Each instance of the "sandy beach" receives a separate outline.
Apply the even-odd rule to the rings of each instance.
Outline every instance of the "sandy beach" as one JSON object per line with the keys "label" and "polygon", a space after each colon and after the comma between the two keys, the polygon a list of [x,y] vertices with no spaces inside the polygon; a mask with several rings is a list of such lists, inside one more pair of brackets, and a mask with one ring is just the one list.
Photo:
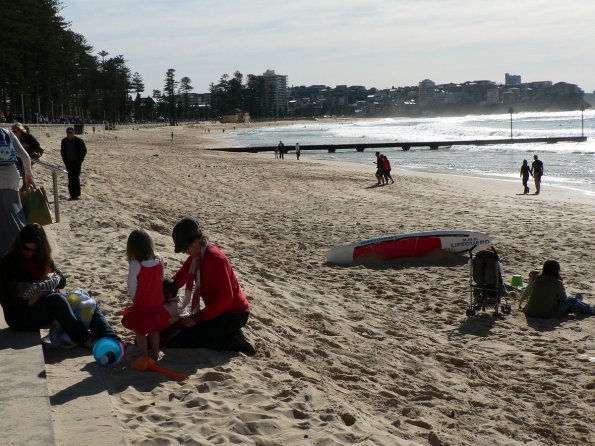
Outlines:
{"label": "sandy beach", "polygon": [[[99,368],[89,350],[77,349],[69,353],[45,352],[57,445],[101,444],[103,424],[89,426],[89,440],[81,440],[75,416],[85,410],[93,381],[100,380],[107,389],[110,409],[128,444],[247,445],[588,445],[595,437],[595,317],[557,321],[527,320],[512,297],[513,314],[497,320],[488,311],[468,320],[464,314],[469,298],[467,257],[447,255],[407,261],[342,267],[326,265],[326,251],[334,246],[389,234],[463,228],[490,233],[504,265],[505,279],[540,268],[545,259],[559,259],[568,293],[582,292],[589,303],[595,303],[594,249],[595,205],[594,197],[548,186],[546,177],[540,196],[519,196],[521,182],[406,172],[393,165],[396,184],[375,189],[374,166],[309,160],[305,151],[298,162],[292,153],[277,161],[272,153],[234,154],[205,150],[217,146],[221,127],[213,126],[209,134],[201,127],[130,129],[83,135],[89,150],[82,172],[83,199],[67,202],[66,175],[60,176],[61,222],[48,226],[56,261],[68,278],[69,287],[90,290],[119,334],[130,342],[133,336],[120,325],[121,312],[130,302],[126,294],[125,244],[129,232],[139,226],[149,231],[171,274],[186,257],[175,253],[170,229],[185,214],[197,217],[211,241],[222,248],[232,262],[253,310],[246,331],[257,347],[257,356],[205,350],[162,350],[162,365],[191,375],[187,381],[175,382],[158,373],[134,371],[128,367],[138,354],[132,346],[120,368]],[[58,135],[41,138],[45,161],[60,164]],[[35,166],[35,179],[51,193],[51,175]]]}

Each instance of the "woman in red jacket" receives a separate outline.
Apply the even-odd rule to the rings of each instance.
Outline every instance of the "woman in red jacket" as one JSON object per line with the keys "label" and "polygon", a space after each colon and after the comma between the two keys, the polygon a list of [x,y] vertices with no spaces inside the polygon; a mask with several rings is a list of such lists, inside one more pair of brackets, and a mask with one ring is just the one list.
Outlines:
{"label": "woman in red jacket", "polygon": [[248,301],[240,286],[229,259],[218,247],[209,242],[195,218],[185,217],[174,226],[172,236],[175,246],[175,252],[185,252],[189,256],[173,278],[179,288],[185,285],[185,293],[182,311],[190,304],[189,313],[168,329],[170,338],[165,344],[170,347],[202,347],[211,349],[240,351],[251,355],[255,354],[255,349],[245,337],[241,329],[248,321],[250,310]]}

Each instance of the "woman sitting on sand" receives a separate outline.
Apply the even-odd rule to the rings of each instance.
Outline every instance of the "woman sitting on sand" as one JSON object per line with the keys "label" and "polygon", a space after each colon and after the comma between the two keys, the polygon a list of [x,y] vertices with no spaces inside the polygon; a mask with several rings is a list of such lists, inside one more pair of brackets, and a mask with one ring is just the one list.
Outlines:
{"label": "woman sitting on sand", "polygon": [[[247,323],[250,312],[249,304],[240,286],[230,261],[220,249],[208,241],[194,218],[185,217],[175,225],[172,235],[176,253],[184,252],[190,255],[173,278],[178,288],[185,286],[185,294],[183,308],[190,304],[190,313],[162,332],[162,338],[166,346],[189,348],[201,347],[210,349],[240,351],[250,355],[255,355],[255,349],[245,337],[241,329]],[[202,309],[200,303],[201,297],[204,304]]]}
{"label": "woman sitting on sand", "polygon": [[554,260],[549,260],[544,263],[541,275],[537,276],[533,284],[533,288],[523,311],[527,316],[543,318],[560,318],[567,315],[572,311],[576,314],[593,315],[593,307],[583,302],[580,293],[575,297],[567,296],[560,274],[561,269],[559,263]]}
{"label": "woman sitting on sand", "polygon": [[[57,321],[73,341],[78,344],[86,343],[92,337],[81,322],[76,318],[68,302],[65,293],[51,292],[38,296],[34,299],[23,299],[23,283],[32,283],[47,280],[58,275],[57,288],[63,288],[66,282],[65,278],[54,263],[49,243],[43,227],[34,223],[24,226],[17,235],[12,247],[0,260],[0,302],[3,308],[5,319],[10,328],[19,331],[36,331],[42,328],[49,328],[53,321]],[[95,337],[117,337],[98,307],[90,320],[89,329]]]}

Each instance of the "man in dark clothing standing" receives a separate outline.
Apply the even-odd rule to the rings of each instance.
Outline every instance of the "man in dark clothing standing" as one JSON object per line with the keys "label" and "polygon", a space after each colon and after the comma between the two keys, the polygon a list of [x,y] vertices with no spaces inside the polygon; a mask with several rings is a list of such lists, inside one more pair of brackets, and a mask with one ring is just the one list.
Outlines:
{"label": "man in dark clothing standing", "polygon": [[75,136],[73,127],[69,127],[66,129],[67,137],[61,140],[61,156],[65,165],[68,175],[68,187],[70,196],[69,200],[78,200],[81,194],[80,177],[82,164],[87,152],[86,146],[83,140]]}
{"label": "man in dark clothing standing", "polygon": [[540,194],[540,188],[541,178],[544,174],[544,170],[543,161],[539,160],[537,155],[534,155],[534,160],[531,167],[530,173],[534,177],[534,181],[536,189],[535,195]]}
{"label": "man in dark clothing standing", "polygon": [[285,150],[284,145],[281,140],[278,145],[279,159],[284,159],[284,154]]}

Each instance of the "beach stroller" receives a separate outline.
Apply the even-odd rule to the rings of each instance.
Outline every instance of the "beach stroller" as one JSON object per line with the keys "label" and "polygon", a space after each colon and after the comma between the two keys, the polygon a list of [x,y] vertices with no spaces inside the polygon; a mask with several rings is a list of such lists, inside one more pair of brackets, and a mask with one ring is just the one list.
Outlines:
{"label": "beach stroller", "polygon": [[498,316],[500,311],[504,314],[511,314],[511,307],[506,300],[506,290],[502,275],[502,271],[499,257],[496,251],[493,247],[489,250],[480,250],[474,257],[473,250],[478,246],[475,246],[469,250],[470,262],[469,260],[470,272],[469,278],[470,288],[470,297],[469,306],[466,311],[467,317],[474,316],[478,310],[486,311],[486,308],[494,307],[494,316]]}

